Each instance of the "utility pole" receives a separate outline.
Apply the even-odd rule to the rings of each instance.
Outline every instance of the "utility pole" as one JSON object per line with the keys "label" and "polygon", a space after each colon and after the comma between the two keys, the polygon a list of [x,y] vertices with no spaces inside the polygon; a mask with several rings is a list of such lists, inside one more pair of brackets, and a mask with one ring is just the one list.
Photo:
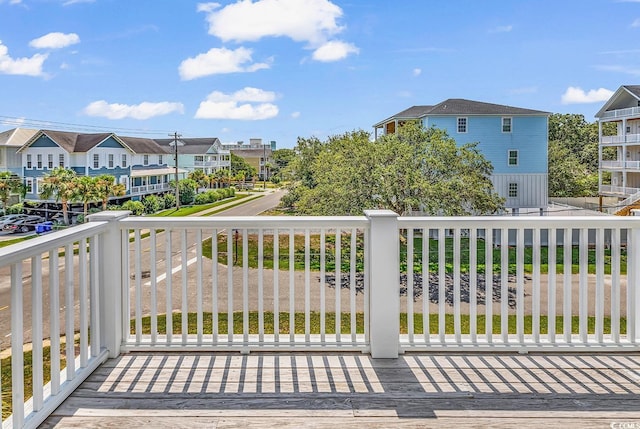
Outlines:
{"label": "utility pole", "polygon": [[174,131],[174,135],[168,135],[174,137],[174,143],[173,141],[174,150],[175,172],[175,190],[176,206],[176,210],[180,208],[179,182],[178,169],[178,138],[183,136]]}

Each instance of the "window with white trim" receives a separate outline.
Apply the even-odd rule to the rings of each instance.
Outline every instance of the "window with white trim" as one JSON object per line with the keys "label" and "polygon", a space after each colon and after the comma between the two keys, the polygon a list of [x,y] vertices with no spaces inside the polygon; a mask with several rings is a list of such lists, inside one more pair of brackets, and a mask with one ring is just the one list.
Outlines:
{"label": "window with white trim", "polygon": [[37,167],[38,169],[42,169],[43,165],[43,159],[42,154],[37,154]]}
{"label": "window with white trim", "polygon": [[502,120],[502,132],[505,133],[511,133],[512,131],[512,118],[510,117],[503,117]]}
{"label": "window with white trim", "polygon": [[467,133],[467,118],[465,117],[458,117],[457,120],[457,132],[460,133]]}
{"label": "window with white trim", "polygon": [[518,150],[515,150],[512,149],[508,150],[508,166],[518,166]]}
{"label": "window with white trim", "polygon": [[108,154],[108,168],[114,168],[114,154]]}
{"label": "window with white trim", "polygon": [[147,154],[143,155],[143,165],[147,166],[148,164],[149,166],[149,156],[150,155]]}
{"label": "window with white trim", "polygon": [[53,154],[48,154],[48,167],[49,169],[53,169],[54,168],[53,161]]}
{"label": "window with white trim", "polygon": [[26,168],[31,169],[32,167],[32,156],[31,154],[27,154],[26,157]]}
{"label": "window with white trim", "polygon": [[508,197],[511,198],[517,198],[518,196],[518,184],[516,183],[509,183],[508,186]]}
{"label": "window with white trim", "polygon": [[33,193],[33,179],[31,178],[26,178],[25,181],[26,193],[29,194]]}
{"label": "window with white trim", "polygon": [[163,165],[163,155],[158,155],[158,163],[159,165]]}
{"label": "window with white trim", "polygon": [[127,166],[127,156],[126,154],[122,154],[121,159],[121,166],[122,168],[126,168]]}
{"label": "window with white trim", "polygon": [[93,154],[93,167],[94,169],[98,169],[99,167],[99,154]]}
{"label": "window with white trim", "polygon": [[59,157],[58,166],[64,168],[65,166],[65,158],[64,154],[59,154]]}

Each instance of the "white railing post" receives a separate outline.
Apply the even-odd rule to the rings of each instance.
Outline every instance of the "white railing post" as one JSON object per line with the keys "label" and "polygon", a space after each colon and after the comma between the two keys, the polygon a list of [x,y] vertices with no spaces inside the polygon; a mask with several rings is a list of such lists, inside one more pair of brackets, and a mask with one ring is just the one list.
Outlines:
{"label": "white railing post", "polygon": [[[634,332],[629,332],[631,341],[638,343],[640,342],[640,315],[637,314],[640,307],[640,226],[630,229],[631,239],[631,245],[628,254],[627,266],[628,286],[632,292],[630,296],[631,301],[631,305],[628,305],[628,310],[627,317],[633,317],[631,327]],[[632,209],[632,216],[640,216],[640,210]]]}
{"label": "white railing post", "polygon": [[98,277],[100,294],[100,329],[101,347],[108,349],[110,358],[116,358],[120,353],[120,348],[122,340],[122,289],[121,278],[122,262],[120,257],[122,249],[119,221],[127,217],[131,213],[128,211],[104,211],[88,216],[89,222],[109,222],[109,228],[100,241],[99,251],[101,260]]}
{"label": "white railing post", "polygon": [[370,222],[369,261],[370,297],[370,337],[371,357],[376,358],[397,358],[399,353],[400,315],[400,298],[399,293],[400,271],[398,216],[395,212],[388,210],[366,210],[365,214]]}

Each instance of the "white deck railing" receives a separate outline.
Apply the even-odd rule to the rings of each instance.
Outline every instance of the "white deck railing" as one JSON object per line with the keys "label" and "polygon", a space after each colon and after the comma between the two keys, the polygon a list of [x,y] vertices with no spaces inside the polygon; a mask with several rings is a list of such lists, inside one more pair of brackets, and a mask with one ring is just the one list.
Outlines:
{"label": "white deck railing", "polygon": [[633,116],[636,116],[640,114],[640,107],[631,107],[629,108],[619,109],[603,112],[602,119],[621,118]]}
{"label": "white deck railing", "polygon": [[[521,217],[400,218],[390,211],[373,211],[362,217],[135,218],[120,212],[103,212],[92,216],[87,224],[0,249],[0,269],[8,270],[6,282],[11,288],[10,312],[11,317],[12,410],[4,409],[3,427],[35,427],[103,361],[124,351],[183,350],[358,350],[370,352],[373,357],[396,357],[405,350],[619,351],[640,350],[640,217]],[[25,391],[24,367],[31,364],[33,395]],[[23,343],[31,344],[33,364],[23,358]],[[32,321],[22,320],[28,312]]]}

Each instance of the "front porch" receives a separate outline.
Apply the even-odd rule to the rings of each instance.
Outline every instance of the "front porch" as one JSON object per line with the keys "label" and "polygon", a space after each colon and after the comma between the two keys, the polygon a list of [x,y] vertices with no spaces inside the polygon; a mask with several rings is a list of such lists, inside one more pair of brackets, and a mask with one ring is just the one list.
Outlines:
{"label": "front porch", "polygon": [[89,223],[0,249],[0,293],[10,290],[10,300],[0,301],[0,338],[10,338],[10,379],[3,382],[3,427],[69,426],[74,427],[146,426],[185,427],[359,426],[492,425],[575,423],[577,417],[588,426],[640,420],[640,292],[640,217],[399,217],[390,211],[372,211],[361,217],[290,217],[136,218],[124,212],[102,212],[91,216]]}

